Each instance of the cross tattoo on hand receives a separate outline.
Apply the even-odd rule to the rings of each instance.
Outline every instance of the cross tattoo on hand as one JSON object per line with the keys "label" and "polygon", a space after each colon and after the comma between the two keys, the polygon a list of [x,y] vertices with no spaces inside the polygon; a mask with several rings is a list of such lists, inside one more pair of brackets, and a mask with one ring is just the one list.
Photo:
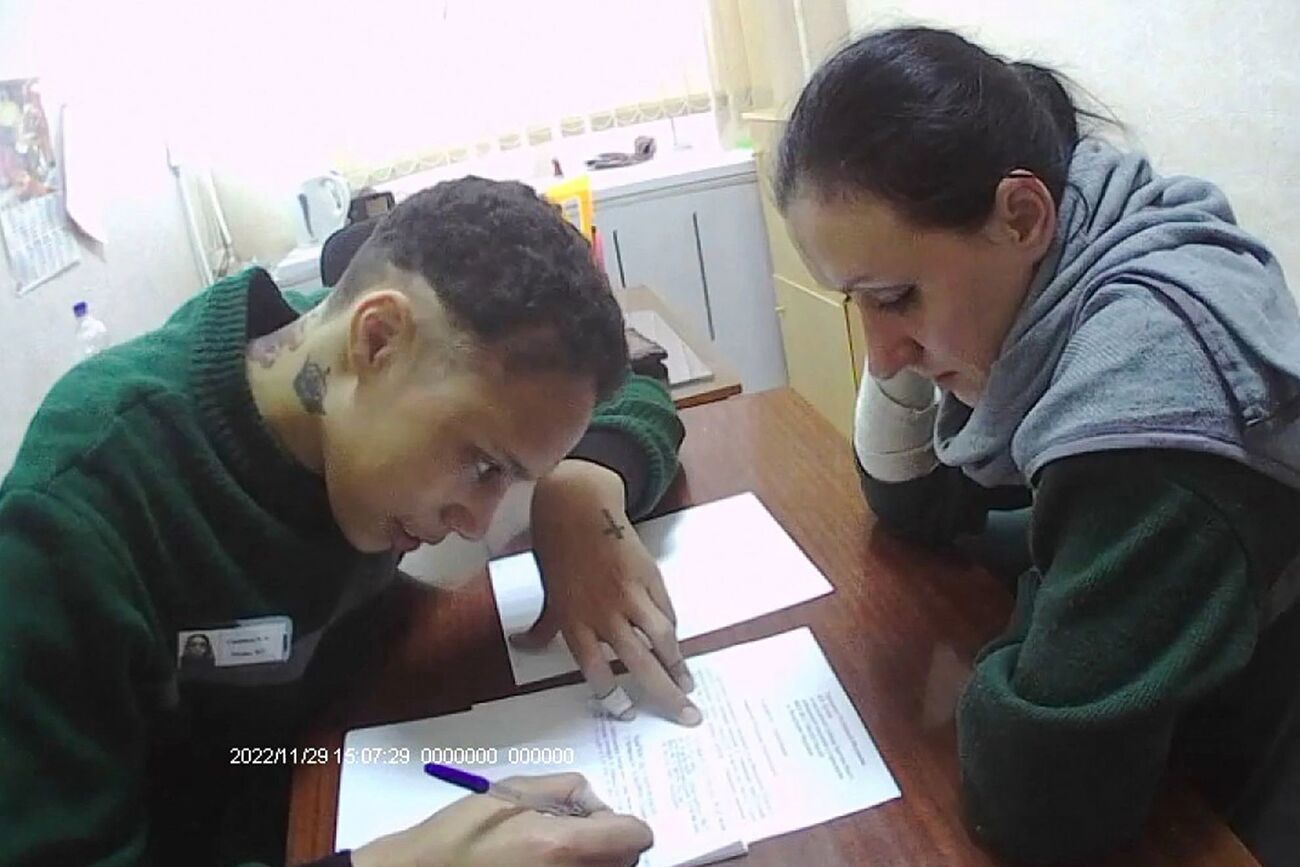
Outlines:
{"label": "cross tattoo on hand", "polygon": [[621,541],[624,537],[625,527],[615,521],[611,513],[608,509],[601,509],[607,523],[607,527],[602,531],[602,535],[612,536]]}

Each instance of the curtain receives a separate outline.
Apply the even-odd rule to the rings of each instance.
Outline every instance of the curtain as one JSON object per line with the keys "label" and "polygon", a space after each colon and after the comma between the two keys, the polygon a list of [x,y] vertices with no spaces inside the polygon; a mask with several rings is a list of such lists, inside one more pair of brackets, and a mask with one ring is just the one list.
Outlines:
{"label": "curtain", "polygon": [[715,114],[721,142],[728,146],[734,145],[746,136],[743,113],[752,110],[762,97],[756,97],[750,72],[751,58],[746,39],[745,23],[746,13],[742,6],[743,0],[708,0],[708,35],[710,70],[714,95]]}

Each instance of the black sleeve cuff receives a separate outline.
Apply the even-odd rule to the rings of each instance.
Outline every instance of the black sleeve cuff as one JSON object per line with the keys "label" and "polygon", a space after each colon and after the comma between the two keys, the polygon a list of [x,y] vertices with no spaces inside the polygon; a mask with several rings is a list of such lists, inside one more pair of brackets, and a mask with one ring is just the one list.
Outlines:
{"label": "black sleeve cuff", "polygon": [[929,546],[945,546],[961,535],[983,532],[986,525],[988,511],[1016,509],[1030,506],[1033,498],[1029,489],[1014,486],[985,488],[967,476],[960,468],[940,464],[928,474],[907,481],[894,483],[883,482],[867,474],[858,460],[857,469],[862,489],[868,504],[883,526],[904,539]]}
{"label": "black sleeve cuff", "polygon": [[316,860],[300,866],[301,867],[352,867],[351,850],[342,850],[322,859]]}
{"label": "black sleeve cuff", "polygon": [[568,458],[584,460],[597,464],[613,471],[621,477],[625,486],[625,509],[630,513],[633,505],[642,502],[648,482],[648,473],[644,452],[635,438],[629,434],[617,430],[598,429],[587,431],[569,454]]}

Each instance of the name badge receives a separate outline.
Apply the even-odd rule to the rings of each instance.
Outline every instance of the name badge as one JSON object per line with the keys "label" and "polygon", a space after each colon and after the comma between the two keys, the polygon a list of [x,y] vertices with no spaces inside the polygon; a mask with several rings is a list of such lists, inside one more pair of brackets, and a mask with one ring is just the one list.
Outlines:
{"label": "name badge", "polygon": [[239,620],[232,624],[178,631],[178,667],[183,670],[229,667],[288,661],[290,655],[292,640],[292,620],[284,615]]}

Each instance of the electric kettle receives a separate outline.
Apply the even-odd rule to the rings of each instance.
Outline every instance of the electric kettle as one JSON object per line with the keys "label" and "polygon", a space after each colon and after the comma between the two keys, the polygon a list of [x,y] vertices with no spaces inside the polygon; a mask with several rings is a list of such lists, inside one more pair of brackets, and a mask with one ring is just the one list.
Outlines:
{"label": "electric kettle", "polygon": [[338,172],[331,172],[303,181],[294,204],[298,246],[309,246],[322,244],[330,235],[346,224],[350,198],[348,183]]}

